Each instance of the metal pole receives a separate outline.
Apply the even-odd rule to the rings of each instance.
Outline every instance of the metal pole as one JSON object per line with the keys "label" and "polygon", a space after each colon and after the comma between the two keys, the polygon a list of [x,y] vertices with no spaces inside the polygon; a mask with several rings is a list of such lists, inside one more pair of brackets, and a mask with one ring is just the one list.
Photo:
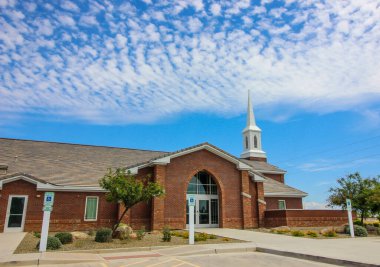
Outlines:
{"label": "metal pole", "polygon": [[192,205],[193,206],[189,206],[189,244],[192,245],[194,244],[194,233],[195,229],[194,222],[194,206]]}
{"label": "metal pole", "polygon": [[41,234],[39,251],[41,252],[45,252],[46,250],[48,234],[50,218],[50,211],[44,211],[43,218]]}

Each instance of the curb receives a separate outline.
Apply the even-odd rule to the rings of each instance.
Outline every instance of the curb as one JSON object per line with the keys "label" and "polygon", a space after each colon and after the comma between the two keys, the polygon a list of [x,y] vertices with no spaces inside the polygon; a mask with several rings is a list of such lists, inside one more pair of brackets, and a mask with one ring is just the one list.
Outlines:
{"label": "curb", "polygon": [[259,247],[257,247],[255,251],[265,253],[276,255],[295,258],[323,263],[332,264],[340,266],[355,267],[379,267],[379,265],[375,264],[358,262],[349,260],[338,259],[319,256],[307,254],[292,252],[277,250]]}
{"label": "curb", "polygon": [[208,249],[197,251],[195,251],[184,253],[175,254],[175,256],[180,256],[199,255],[215,254],[234,253],[250,252],[254,252],[256,251],[256,247],[245,247],[243,248],[226,248],[212,249]]}

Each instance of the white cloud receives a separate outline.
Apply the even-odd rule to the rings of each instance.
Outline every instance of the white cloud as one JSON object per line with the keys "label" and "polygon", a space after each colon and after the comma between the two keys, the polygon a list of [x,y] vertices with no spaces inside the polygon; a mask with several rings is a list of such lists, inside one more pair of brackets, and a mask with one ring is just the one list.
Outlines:
{"label": "white cloud", "polygon": [[333,209],[331,207],[327,207],[327,204],[326,203],[314,202],[313,201],[309,202],[305,201],[304,203],[303,201],[304,209],[319,210]]}
{"label": "white cloud", "polygon": [[[272,9],[263,2],[260,6],[249,5],[249,1],[216,1],[206,5],[207,13],[203,1],[178,0],[173,3],[162,1],[154,5],[147,5],[142,12],[131,2],[119,6],[95,1],[81,4],[82,14],[64,12],[52,4],[47,4],[34,10],[32,15],[16,6],[10,1],[1,1],[5,11],[0,16],[0,49],[5,52],[0,57],[0,83],[2,90],[0,101],[0,111],[19,113],[28,112],[47,113],[99,123],[118,123],[149,122],[184,112],[211,112],[224,116],[234,116],[244,112],[246,91],[252,88],[256,110],[265,110],[261,116],[274,120],[285,120],[300,111],[314,112],[319,114],[344,110],[355,110],[377,125],[380,113],[370,105],[379,102],[380,94],[380,9],[375,0],[349,1],[286,1],[292,4]],[[308,171],[320,171],[332,168],[332,164],[311,162],[301,167]],[[79,7],[73,2],[66,1],[61,4],[65,10],[79,11]],[[288,106],[289,111],[279,107]],[[298,5],[298,10],[289,7]]]}
{"label": "white cloud", "polygon": [[213,3],[210,8],[211,13],[215,16],[217,16],[221,14],[221,8],[220,4],[216,3]]}

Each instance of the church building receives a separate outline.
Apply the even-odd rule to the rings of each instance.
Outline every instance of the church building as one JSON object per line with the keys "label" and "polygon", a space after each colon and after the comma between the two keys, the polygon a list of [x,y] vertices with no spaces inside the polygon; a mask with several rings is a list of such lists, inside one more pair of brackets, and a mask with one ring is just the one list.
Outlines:
{"label": "church building", "polygon": [[72,144],[0,138],[0,231],[8,232],[17,231],[40,231],[42,222],[44,192],[55,192],[54,206],[51,214],[50,231],[90,230],[114,225],[122,209],[118,204],[110,203],[105,200],[105,192],[99,185],[99,180],[106,172],[107,168],[127,167],[138,179],[150,175],[151,179],[163,185],[165,189],[165,196],[153,199],[150,203],[140,203],[133,207],[124,218],[124,222],[129,224],[135,229],[161,229],[165,226],[175,229],[183,229],[187,227],[188,219],[187,194],[196,194],[195,220],[196,228],[212,227],[235,228],[241,229],[285,225],[308,226],[330,224],[340,225],[346,220],[346,214],[339,211],[311,211],[303,210],[302,198],[308,194],[285,184],[285,171],[267,162],[267,156],[262,147],[262,133],[255,120],[250,97],[248,101],[247,124],[243,131],[243,151],[240,158],[236,157],[209,143],[203,143],[174,152],[170,152]]}

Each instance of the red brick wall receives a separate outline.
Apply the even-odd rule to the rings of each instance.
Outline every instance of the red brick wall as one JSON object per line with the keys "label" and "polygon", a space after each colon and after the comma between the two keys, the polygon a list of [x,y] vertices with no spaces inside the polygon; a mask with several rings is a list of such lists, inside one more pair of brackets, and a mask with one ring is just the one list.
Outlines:
{"label": "red brick wall", "polygon": [[242,204],[241,195],[241,178],[240,173],[235,164],[231,163],[220,157],[206,150],[202,150],[196,152],[172,159],[170,164],[167,165],[165,183],[166,187],[165,206],[165,224],[175,228],[183,229],[186,225],[186,195],[188,184],[192,177],[199,171],[205,170],[215,177],[215,181],[218,185],[219,197],[219,227],[243,228]]}
{"label": "red brick wall", "polygon": [[[104,193],[62,192],[55,192],[55,197],[53,209],[51,214],[50,231],[81,230],[88,230],[106,226],[111,227],[115,222],[117,215],[117,204],[108,203],[105,199]],[[2,191],[0,191],[1,196],[0,201],[0,231],[3,231],[7,209],[9,195],[28,195],[28,199],[24,230],[27,231],[41,231],[43,209],[43,200],[44,192],[40,191],[36,191],[36,185],[22,180],[18,180],[13,182],[4,184]],[[99,196],[98,214],[98,218],[96,222],[88,222],[84,221],[85,200],[87,196]]]}
{"label": "red brick wall", "polygon": [[278,210],[278,201],[281,200],[285,200],[286,202],[286,209],[303,209],[302,198],[298,198],[280,197],[265,197],[266,205],[266,210]]}
{"label": "red brick wall", "polygon": [[263,173],[263,175],[267,177],[282,183],[284,183],[284,174],[277,174],[267,173]]}
{"label": "red brick wall", "polygon": [[[270,211],[265,211],[265,226],[268,227],[286,226],[293,227],[315,227],[340,226],[348,223],[347,211],[337,210],[275,210]],[[353,217],[356,218],[356,214],[353,214]]]}

